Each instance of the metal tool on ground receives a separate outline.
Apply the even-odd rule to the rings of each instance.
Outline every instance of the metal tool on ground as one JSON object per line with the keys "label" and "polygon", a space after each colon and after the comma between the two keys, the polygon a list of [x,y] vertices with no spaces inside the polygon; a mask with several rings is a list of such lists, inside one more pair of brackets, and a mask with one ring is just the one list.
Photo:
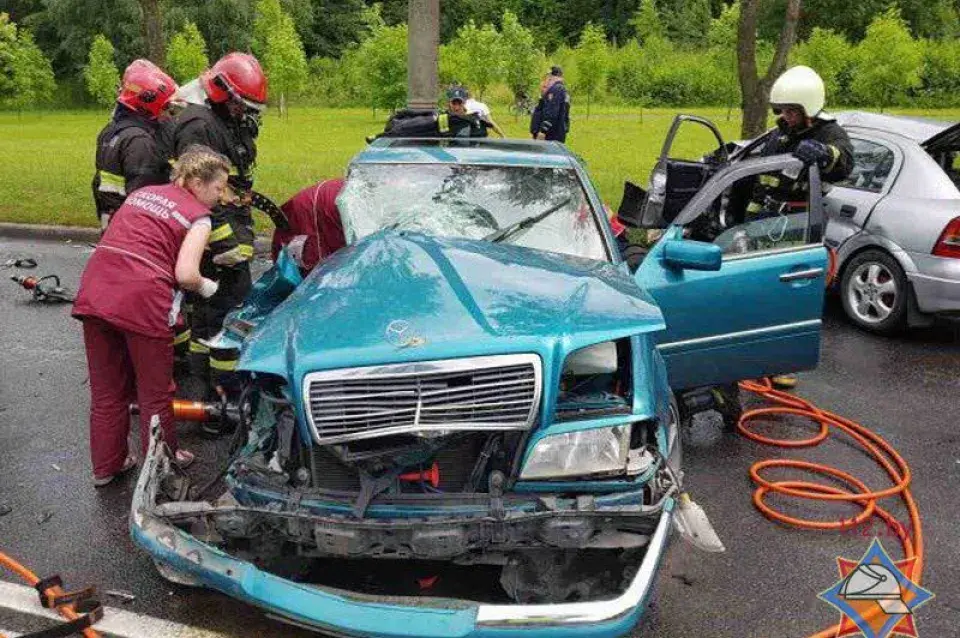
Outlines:
{"label": "metal tool on ground", "polygon": [[61,576],[55,575],[41,579],[33,572],[8,555],[0,551],[0,568],[5,568],[20,577],[37,590],[42,608],[55,609],[69,622],[39,632],[23,635],[22,638],[57,638],[81,634],[86,638],[100,638],[100,634],[91,626],[103,617],[103,607],[95,597],[96,588],[90,587],[71,592],[64,591]]}
{"label": "metal tool on ground", "polygon": [[37,267],[37,260],[30,258],[22,258],[18,259],[10,259],[0,264],[0,268],[7,269],[11,268],[32,269]]}
{"label": "metal tool on ground", "polygon": [[[239,409],[236,405],[225,402],[205,402],[179,399],[175,399],[172,403],[173,417],[178,421],[201,422],[221,422],[234,423],[239,420]],[[131,417],[141,414],[138,403],[132,403],[129,407]]]}
{"label": "metal tool on ground", "polygon": [[57,303],[71,303],[75,300],[75,296],[73,292],[63,287],[60,278],[56,275],[49,275],[41,277],[37,277],[20,275],[13,275],[10,279],[25,289],[32,292],[35,300],[40,302]]}

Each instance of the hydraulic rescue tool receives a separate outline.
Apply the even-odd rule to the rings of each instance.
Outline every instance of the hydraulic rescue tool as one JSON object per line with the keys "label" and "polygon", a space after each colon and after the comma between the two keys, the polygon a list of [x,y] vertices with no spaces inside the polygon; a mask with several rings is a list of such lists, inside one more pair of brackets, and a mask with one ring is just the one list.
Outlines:
{"label": "hydraulic rescue tool", "polygon": [[74,294],[66,288],[62,287],[60,279],[57,275],[48,275],[43,277],[39,277],[20,275],[15,275],[10,278],[24,289],[32,291],[34,300],[41,302],[58,303],[72,303],[75,299]]}

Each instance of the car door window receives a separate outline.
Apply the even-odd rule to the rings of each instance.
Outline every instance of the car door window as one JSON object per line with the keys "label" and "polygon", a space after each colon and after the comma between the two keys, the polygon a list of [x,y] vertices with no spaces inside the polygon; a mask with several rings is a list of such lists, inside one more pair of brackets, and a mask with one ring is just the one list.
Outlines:
{"label": "car door window", "polygon": [[776,188],[781,184],[792,184],[796,176],[789,177],[777,172],[747,177],[737,181],[721,197],[714,201],[709,210],[698,218],[691,226],[688,233],[691,238],[709,241],[721,247],[725,259],[802,246],[813,243],[810,237],[809,203],[805,189],[792,196],[789,191],[776,199],[766,196],[764,186]]}
{"label": "car door window", "polygon": [[858,138],[851,138],[854,155],[854,166],[849,176],[836,185],[876,193],[881,192],[890,176],[894,165],[895,157],[893,150],[884,145]]}

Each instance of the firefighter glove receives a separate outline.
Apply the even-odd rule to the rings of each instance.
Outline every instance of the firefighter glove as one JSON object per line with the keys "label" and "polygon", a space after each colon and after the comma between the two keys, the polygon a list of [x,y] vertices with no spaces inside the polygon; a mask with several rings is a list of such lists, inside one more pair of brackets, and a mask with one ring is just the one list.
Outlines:
{"label": "firefighter glove", "polygon": [[829,146],[816,140],[809,139],[801,141],[793,155],[808,165],[815,164],[821,169],[825,169],[833,160],[833,154]]}

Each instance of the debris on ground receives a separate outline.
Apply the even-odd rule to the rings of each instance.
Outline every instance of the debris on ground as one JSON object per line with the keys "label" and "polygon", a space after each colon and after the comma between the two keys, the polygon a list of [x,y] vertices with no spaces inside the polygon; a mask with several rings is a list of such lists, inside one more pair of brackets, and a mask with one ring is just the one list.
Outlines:
{"label": "debris on ground", "polygon": [[53,511],[47,510],[42,512],[41,512],[37,518],[37,524],[42,525],[46,522],[50,520],[54,515]]}
{"label": "debris on ground", "polygon": [[137,600],[137,596],[128,592],[117,590],[107,590],[103,593],[109,597],[117,599],[123,604],[131,603]]}
{"label": "debris on ground", "polygon": [[0,517],[4,516],[12,512],[12,508],[6,505],[2,504],[0,504]]}
{"label": "debris on ground", "polygon": [[62,471],[61,467],[57,464],[56,463],[52,463],[51,466],[54,470],[59,472]]}

